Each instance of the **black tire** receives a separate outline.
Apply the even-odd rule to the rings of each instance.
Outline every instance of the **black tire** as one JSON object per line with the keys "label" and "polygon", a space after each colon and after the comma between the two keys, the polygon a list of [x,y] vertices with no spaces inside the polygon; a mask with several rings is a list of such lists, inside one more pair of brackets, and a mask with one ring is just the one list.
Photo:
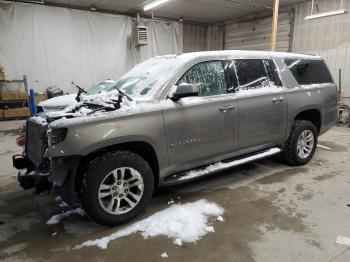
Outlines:
{"label": "black tire", "polygon": [[[312,158],[315,152],[317,146],[318,134],[317,130],[315,126],[312,122],[304,120],[297,120],[293,123],[289,137],[280,156],[282,161],[287,164],[293,166],[300,166],[305,164],[309,162]],[[307,130],[312,131],[314,139],[313,147],[310,154],[306,158],[302,158],[298,156],[297,150],[297,146],[298,140],[302,133]]]}
{"label": "black tire", "polygon": [[[81,204],[88,216],[98,223],[103,225],[110,226],[120,225],[129,221],[139,215],[144,210],[151,200],[154,188],[154,178],[152,170],[150,166],[143,158],[136,154],[128,151],[113,151],[97,157],[88,164],[87,169],[82,182],[82,189]],[[99,187],[106,177],[114,170],[121,167],[129,167],[138,171],[142,177],[144,186],[143,187],[143,193],[140,200],[134,208],[127,212],[122,214],[112,214],[103,209],[99,201]]]}

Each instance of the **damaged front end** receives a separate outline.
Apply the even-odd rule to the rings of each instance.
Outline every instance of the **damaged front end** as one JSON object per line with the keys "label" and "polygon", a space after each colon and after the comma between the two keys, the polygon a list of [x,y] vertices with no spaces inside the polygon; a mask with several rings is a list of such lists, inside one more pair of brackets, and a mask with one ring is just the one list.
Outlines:
{"label": "damaged front end", "polygon": [[20,170],[27,169],[23,174],[21,171],[18,174],[18,181],[21,187],[25,189],[35,188],[37,193],[50,190],[53,184],[47,180],[50,174],[50,165],[49,160],[44,158],[44,153],[47,147],[47,131],[48,127],[47,122],[43,119],[37,120],[40,119],[35,117],[27,120],[26,127],[26,143],[24,152],[20,155],[14,155],[12,161],[13,159],[13,165],[16,169]]}
{"label": "damaged front end", "polygon": [[[50,155],[50,149],[55,149],[56,145],[64,141],[69,129],[64,124],[65,121],[81,117],[89,118],[89,116],[94,114],[118,110],[121,106],[123,96],[130,101],[131,99],[124,94],[116,90],[111,92],[97,96],[93,96],[85,97],[84,102],[80,102],[73,106],[62,111],[49,112],[42,115],[29,118],[26,123],[25,142],[25,149],[22,155],[13,155],[13,166],[19,170],[18,179],[20,186],[24,189],[35,188],[37,194],[45,191],[49,191],[53,188],[58,189],[60,194],[67,204],[76,205],[76,198],[74,194],[74,175],[77,171],[80,156],[68,156],[62,153],[62,156]],[[61,125],[56,125],[61,120]],[[25,173],[22,169],[26,169]]]}

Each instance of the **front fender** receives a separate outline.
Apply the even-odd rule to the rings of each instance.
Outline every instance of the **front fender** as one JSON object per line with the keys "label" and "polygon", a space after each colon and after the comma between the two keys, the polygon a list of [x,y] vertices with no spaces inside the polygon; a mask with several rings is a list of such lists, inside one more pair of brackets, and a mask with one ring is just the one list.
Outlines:
{"label": "front fender", "polygon": [[95,151],[108,147],[130,142],[144,142],[150,145],[154,150],[158,159],[158,163],[161,175],[168,169],[168,163],[167,144],[164,125],[163,116],[161,111],[149,112],[110,119],[97,120],[75,125],[67,126],[68,131],[64,141],[49,147],[45,153],[45,156],[52,159],[57,158],[63,158],[73,156],[86,156]]}

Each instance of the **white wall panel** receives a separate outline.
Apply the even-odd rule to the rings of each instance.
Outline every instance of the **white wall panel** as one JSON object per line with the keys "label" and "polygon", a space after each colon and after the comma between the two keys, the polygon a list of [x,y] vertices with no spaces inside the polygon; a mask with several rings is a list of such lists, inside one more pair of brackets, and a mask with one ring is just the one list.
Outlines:
{"label": "white wall panel", "polygon": [[184,52],[194,52],[198,51],[217,50],[223,50],[223,25],[212,25],[190,24],[184,24],[183,26]]}
{"label": "white wall panel", "polygon": [[[74,86],[77,84],[84,87],[88,87],[108,78],[115,80],[137,63],[135,53],[128,40],[134,23],[132,17],[99,13],[48,6],[0,1],[0,65],[4,67],[7,80],[22,78],[23,74],[27,75],[29,86],[37,91],[43,91],[49,86],[57,86],[68,92],[76,92]],[[181,53],[183,50],[182,23],[150,20],[143,21],[148,27],[150,34],[148,46],[142,47],[136,52],[141,60],[158,55]]]}
{"label": "white wall panel", "polygon": [[[236,49],[241,50],[262,50],[267,51],[271,50],[272,17],[268,17],[266,18],[253,20],[245,22],[227,23],[225,26],[225,42],[224,47],[228,50]],[[290,51],[291,20],[289,13],[280,13],[279,18],[278,24],[277,43],[277,51]]]}

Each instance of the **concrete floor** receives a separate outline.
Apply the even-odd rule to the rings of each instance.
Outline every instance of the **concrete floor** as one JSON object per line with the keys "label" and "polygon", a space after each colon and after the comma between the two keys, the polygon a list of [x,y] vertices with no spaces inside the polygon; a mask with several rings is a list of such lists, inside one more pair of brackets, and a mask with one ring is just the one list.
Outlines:
{"label": "concrete floor", "polygon": [[[211,177],[185,185],[160,190],[155,194],[152,204],[140,218],[144,218],[168,206],[167,201],[173,199],[183,203],[203,199],[215,202],[225,208],[224,218],[226,222],[213,222],[215,232],[207,235],[196,243],[185,244],[180,247],[174,245],[171,240],[164,237],[157,237],[145,240],[138,234],[112,241],[107,250],[91,247],[73,251],[74,246],[87,240],[105,236],[121,228],[106,228],[95,224],[87,218],[76,216],[70,217],[58,224],[49,226],[45,222],[53,215],[63,210],[54,202],[54,194],[32,195],[31,191],[23,191],[16,184],[16,172],[11,166],[10,158],[13,153],[21,151],[15,144],[16,132],[10,131],[0,132],[0,261],[162,261],[319,261],[350,261],[350,249],[335,243],[337,235],[350,237],[350,196],[350,149],[350,129],[345,127],[334,127],[331,131],[321,137],[319,144],[332,148],[333,152],[319,147],[312,162],[305,166],[293,168],[268,160],[261,161],[223,172]],[[169,258],[163,258],[159,255],[166,251]]]}

